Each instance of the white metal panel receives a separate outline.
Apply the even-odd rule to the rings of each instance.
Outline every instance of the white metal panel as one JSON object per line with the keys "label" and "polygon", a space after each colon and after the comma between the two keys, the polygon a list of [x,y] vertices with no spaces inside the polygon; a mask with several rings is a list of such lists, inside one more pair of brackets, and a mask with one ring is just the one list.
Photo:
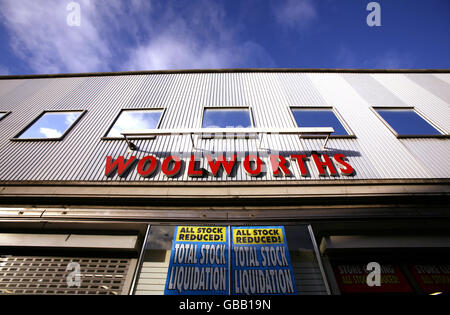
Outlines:
{"label": "white metal panel", "polygon": [[402,139],[401,141],[404,146],[408,148],[409,152],[431,173],[434,178],[448,178],[449,176],[446,171],[446,170],[450,168],[450,145],[448,139],[428,139],[427,141],[423,141],[423,139]]}
{"label": "white metal panel", "polygon": [[359,73],[358,74],[352,73],[346,73],[341,75],[352,87],[366,102],[372,106],[381,106],[385,107],[398,106],[407,106],[403,101],[387,88],[377,81],[371,74]]}
{"label": "white metal panel", "polygon": [[416,108],[435,124],[446,132],[447,134],[450,133],[450,115],[449,104],[440,98],[436,96],[409,78],[415,74],[392,74],[388,75],[384,74],[373,74],[374,78],[388,89],[394,93],[405,103]]}
{"label": "white metal panel", "polygon": [[319,73],[315,74],[309,74],[313,82],[327,101],[330,106],[336,106],[343,117],[345,117],[346,121],[357,137],[354,141],[359,144],[361,148],[361,154],[368,158],[373,166],[378,172],[377,178],[411,178],[416,177],[423,178],[432,177],[405,148],[404,148],[396,137],[370,109],[371,105],[357,93],[347,81],[343,79],[340,74],[324,73]]}
{"label": "white metal panel", "polygon": [[[2,84],[0,84],[0,96],[10,92],[11,91],[15,89],[26,81],[22,80],[7,80]],[[3,104],[0,104],[0,109],[3,110]]]}
{"label": "white metal panel", "polygon": [[450,106],[450,85],[446,82],[438,77],[434,75],[424,74],[418,74],[410,73],[405,76],[409,79],[414,82],[443,101],[447,103],[448,106]]}
{"label": "white metal panel", "polygon": [[[370,109],[371,106],[415,106],[443,129],[450,131],[450,116],[449,105],[443,101],[448,93],[443,88],[448,80],[448,74],[421,74],[420,81],[408,78],[409,74],[319,73],[288,73],[280,71],[272,73],[245,72],[229,73],[179,73],[10,80],[0,80],[0,98],[1,110],[12,110],[10,116],[0,122],[2,133],[0,137],[0,181],[54,181],[59,180],[82,181],[232,181],[297,180],[302,181],[328,179],[339,181],[358,179],[429,178],[437,176],[437,169],[441,170],[439,178],[450,178],[448,162],[445,158],[449,151],[449,139],[421,139],[399,140]],[[320,151],[324,139],[300,139],[295,135],[265,135],[260,147],[269,150],[259,150],[260,154],[269,171],[257,178],[248,176],[242,166],[242,156],[258,150],[259,139],[216,139],[210,140],[194,137],[199,152],[230,153],[237,152],[240,158],[235,176],[228,177],[224,174],[218,177],[190,178],[183,170],[181,176],[169,178],[160,172],[149,178],[142,178],[134,169],[124,178],[117,176],[107,178],[104,174],[106,156],[130,156],[125,140],[101,140],[122,108],[165,108],[161,124],[162,129],[200,128],[204,106],[248,106],[252,110],[255,128],[295,128],[289,106],[333,106],[353,132],[357,138],[331,138],[328,142],[326,154],[344,153],[357,172],[351,177],[323,177],[318,175],[312,159],[305,161],[311,174],[302,178],[295,162],[289,164],[296,177],[272,177],[268,153],[309,154],[313,151]],[[10,141],[13,137],[44,110],[79,109],[88,111],[62,141]],[[131,153],[140,158],[151,153],[161,158],[176,152],[185,152],[184,161],[188,160],[192,147],[190,136],[159,136],[154,139],[135,140],[141,150]],[[438,87],[431,86],[435,80],[426,76],[440,79]],[[203,161],[202,167],[209,169],[207,162]]]}
{"label": "white metal panel", "polygon": [[448,73],[438,73],[433,75],[440,79],[448,83],[449,85],[450,83],[450,74]]}

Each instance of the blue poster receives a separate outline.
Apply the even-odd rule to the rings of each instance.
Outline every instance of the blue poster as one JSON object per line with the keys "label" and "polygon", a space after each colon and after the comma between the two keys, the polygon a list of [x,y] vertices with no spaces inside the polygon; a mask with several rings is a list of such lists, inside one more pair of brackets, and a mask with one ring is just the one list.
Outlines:
{"label": "blue poster", "polygon": [[168,273],[166,280],[165,295],[180,295],[184,294],[195,295],[218,295],[229,294],[229,250],[228,227],[204,226],[176,226],[175,231]]}
{"label": "blue poster", "polygon": [[232,227],[231,270],[231,294],[258,295],[262,295],[266,294],[273,295],[293,295],[297,294],[295,281],[284,229],[284,226],[247,226],[245,227]]}
{"label": "blue poster", "polygon": [[296,285],[285,234],[284,226],[259,226],[231,227],[231,231],[228,227],[182,226],[177,226],[175,230],[169,267],[166,281],[165,294],[170,295],[222,295],[226,294],[237,295],[276,295],[297,294]]}

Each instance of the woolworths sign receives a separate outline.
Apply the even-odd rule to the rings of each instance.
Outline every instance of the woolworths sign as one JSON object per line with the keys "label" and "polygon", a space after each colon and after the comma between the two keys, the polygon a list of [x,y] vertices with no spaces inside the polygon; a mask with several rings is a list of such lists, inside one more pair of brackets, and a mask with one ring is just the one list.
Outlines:
{"label": "woolworths sign", "polygon": [[282,226],[244,227],[214,227],[192,226],[178,226],[175,230],[169,268],[166,281],[165,294],[177,295],[182,294],[195,294],[199,295],[212,294],[236,294],[240,295],[267,294],[296,294],[296,287],[283,225]]}

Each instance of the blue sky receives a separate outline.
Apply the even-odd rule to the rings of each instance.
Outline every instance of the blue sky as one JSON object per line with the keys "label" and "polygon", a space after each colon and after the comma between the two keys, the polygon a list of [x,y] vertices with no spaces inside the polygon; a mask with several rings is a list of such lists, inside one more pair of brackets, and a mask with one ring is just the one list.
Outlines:
{"label": "blue sky", "polygon": [[0,0],[0,74],[32,74],[143,70],[214,68],[269,68],[450,68],[450,0],[380,0],[381,14],[381,27],[369,27],[366,22],[368,0],[177,0],[131,0],[127,1],[103,0],[79,0],[81,22],[80,26],[68,26],[67,21],[69,0]]}

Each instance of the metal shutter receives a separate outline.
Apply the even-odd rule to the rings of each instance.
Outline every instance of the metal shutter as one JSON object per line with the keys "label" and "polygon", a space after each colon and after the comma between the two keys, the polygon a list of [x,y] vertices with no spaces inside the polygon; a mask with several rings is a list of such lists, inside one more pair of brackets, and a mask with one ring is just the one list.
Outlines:
{"label": "metal shutter", "polygon": [[[0,258],[0,294],[112,294],[116,295],[123,294],[128,294],[132,277],[136,263],[136,259],[81,257],[39,256],[26,256],[2,255]],[[81,283],[79,287],[75,286],[69,287],[68,285],[67,278],[72,271],[66,271],[66,266],[72,262],[79,263],[80,267]]]}
{"label": "metal shutter", "polygon": [[161,261],[145,261],[143,262],[138,282],[135,293],[137,295],[163,295],[165,288],[166,278],[168,271],[169,264],[171,252],[170,250],[165,251],[160,249],[160,256],[165,258]]}

